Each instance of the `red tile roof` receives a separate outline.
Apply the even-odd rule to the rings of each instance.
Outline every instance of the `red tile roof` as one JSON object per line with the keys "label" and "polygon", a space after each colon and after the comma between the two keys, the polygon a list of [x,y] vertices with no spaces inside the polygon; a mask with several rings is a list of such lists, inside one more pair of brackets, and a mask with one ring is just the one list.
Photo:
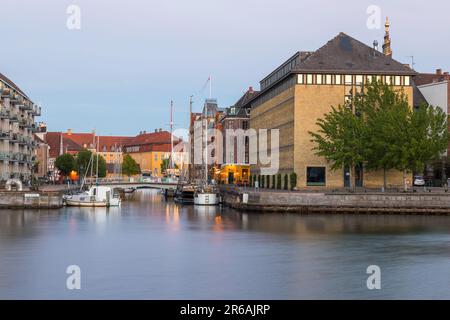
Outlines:
{"label": "red tile roof", "polygon": [[62,136],[63,153],[67,152],[70,153],[77,152],[83,150],[83,148],[72,140],[67,138],[60,132],[47,132],[45,135],[45,140],[49,146],[49,155],[52,159],[58,157],[61,153],[61,138]]}
{"label": "red tile roof", "polygon": [[[169,132],[165,131],[159,131],[157,132],[141,134],[135,137],[117,136],[96,136],[92,133],[76,133],[46,132],[45,139],[50,148],[50,157],[55,158],[60,155],[61,136],[63,140],[63,151],[74,154],[84,149],[88,149],[93,148],[98,138],[99,144],[99,152],[113,152],[117,150],[125,152],[125,147],[139,147],[139,152],[148,152],[152,151],[163,152],[170,152],[171,148],[170,147],[171,137]],[[179,143],[181,139],[175,138],[174,141],[174,145]]]}
{"label": "red tile roof", "polygon": [[169,143],[170,146],[171,136],[170,132],[166,131],[161,131],[159,132],[147,133],[141,134],[129,140],[125,145],[128,146],[138,146],[148,144],[152,144]]}

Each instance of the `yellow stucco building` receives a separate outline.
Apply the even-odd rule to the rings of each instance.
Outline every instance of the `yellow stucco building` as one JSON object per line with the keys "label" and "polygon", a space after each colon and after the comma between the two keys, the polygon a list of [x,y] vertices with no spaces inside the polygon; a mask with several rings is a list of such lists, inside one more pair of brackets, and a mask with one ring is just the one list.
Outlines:
{"label": "yellow stucco building", "polygon": [[[170,132],[159,130],[151,133],[143,133],[128,141],[124,147],[124,153],[129,154],[137,163],[140,167],[141,173],[149,175],[153,177],[159,178],[163,177],[166,172],[161,172],[161,164],[166,159],[170,162],[171,152],[171,136]],[[174,169],[174,174],[178,176],[183,168],[183,159],[184,155],[177,145],[182,142],[178,138],[174,140],[173,164],[179,169]]]}

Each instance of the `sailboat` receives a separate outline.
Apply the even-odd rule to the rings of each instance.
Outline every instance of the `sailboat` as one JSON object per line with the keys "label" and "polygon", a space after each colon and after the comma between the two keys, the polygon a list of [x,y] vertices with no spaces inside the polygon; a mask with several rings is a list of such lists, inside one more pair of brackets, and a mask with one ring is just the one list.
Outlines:
{"label": "sailboat", "polygon": [[[78,194],[72,195],[67,195],[63,196],[63,200],[66,206],[89,207],[102,207],[121,206],[121,200],[119,196],[114,194],[114,189],[110,187],[104,186],[91,186],[88,191],[82,192]],[[87,173],[89,169],[89,166],[93,165],[93,160],[94,154],[92,154],[87,167],[80,190],[81,191],[83,189],[86,178]],[[98,179],[98,148],[97,150],[97,164],[96,175]]]}
{"label": "sailboat", "polygon": [[205,176],[203,184],[198,187],[197,188],[194,195],[194,205],[218,205],[219,203],[220,197],[216,189],[217,189],[215,185],[208,183],[208,133],[208,119],[207,106],[206,104],[204,110],[205,116],[205,155],[204,153],[205,166],[204,170],[205,172]]}

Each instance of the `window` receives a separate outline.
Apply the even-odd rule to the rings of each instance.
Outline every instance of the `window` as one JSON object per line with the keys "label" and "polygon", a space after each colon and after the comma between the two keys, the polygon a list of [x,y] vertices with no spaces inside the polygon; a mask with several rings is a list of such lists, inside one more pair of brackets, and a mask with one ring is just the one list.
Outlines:
{"label": "window", "polygon": [[307,84],[313,84],[313,75],[312,74],[308,74],[307,77]]}
{"label": "window", "polygon": [[388,85],[392,84],[391,83],[391,76],[385,76],[385,83]]}
{"label": "window", "polygon": [[316,82],[318,85],[322,84],[322,75],[318,75],[316,76],[317,78]]}
{"label": "window", "polygon": [[158,155],[159,154],[155,153],[154,158],[155,161],[158,161]]}
{"label": "window", "polygon": [[342,83],[341,79],[341,75],[336,75],[335,78],[335,84],[337,85],[341,85]]}
{"label": "window", "polygon": [[407,75],[404,79],[404,85],[406,86],[410,86],[410,77],[408,76]]}
{"label": "window", "polygon": [[326,184],[326,171],[325,167],[307,167],[307,186],[325,186]]}
{"label": "window", "polygon": [[298,77],[298,84],[304,84],[304,79],[303,74],[299,74]]}
{"label": "window", "polygon": [[351,85],[352,83],[352,76],[350,75],[345,75],[345,84]]}
{"label": "window", "polygon": [[361,75],[357,75],[356,78],[356,85],[362,85],[363,83],[363,76]]}
{"label": "window", "polygon": [[400,86],[401,84],[401,77],[399,76],[395,76],[395,84],[396,86]]}
{"label": "window", "polygon": [[325,82],[327,84],[332,84],[332,75],[326,75]]}

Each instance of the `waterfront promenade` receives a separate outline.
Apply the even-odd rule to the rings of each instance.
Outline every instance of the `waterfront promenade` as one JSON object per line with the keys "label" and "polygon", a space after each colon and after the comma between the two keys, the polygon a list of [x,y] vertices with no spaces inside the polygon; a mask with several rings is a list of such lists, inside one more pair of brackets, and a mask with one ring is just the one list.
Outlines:
{"label": "waterfront promenade", "polygon": [[241,188],[223,186],[221,190],[224,204],[233,208],[244,211],[275,212],[320,213],[373,213],[410,214],[435,214],[450,215],[450,193],[444,188],[432,188],[428,189],[418,188],[405,192],[397,190],[390,190],[386,191],[358,189],[352,191],[348,190],[284,191],[267,189]]}

